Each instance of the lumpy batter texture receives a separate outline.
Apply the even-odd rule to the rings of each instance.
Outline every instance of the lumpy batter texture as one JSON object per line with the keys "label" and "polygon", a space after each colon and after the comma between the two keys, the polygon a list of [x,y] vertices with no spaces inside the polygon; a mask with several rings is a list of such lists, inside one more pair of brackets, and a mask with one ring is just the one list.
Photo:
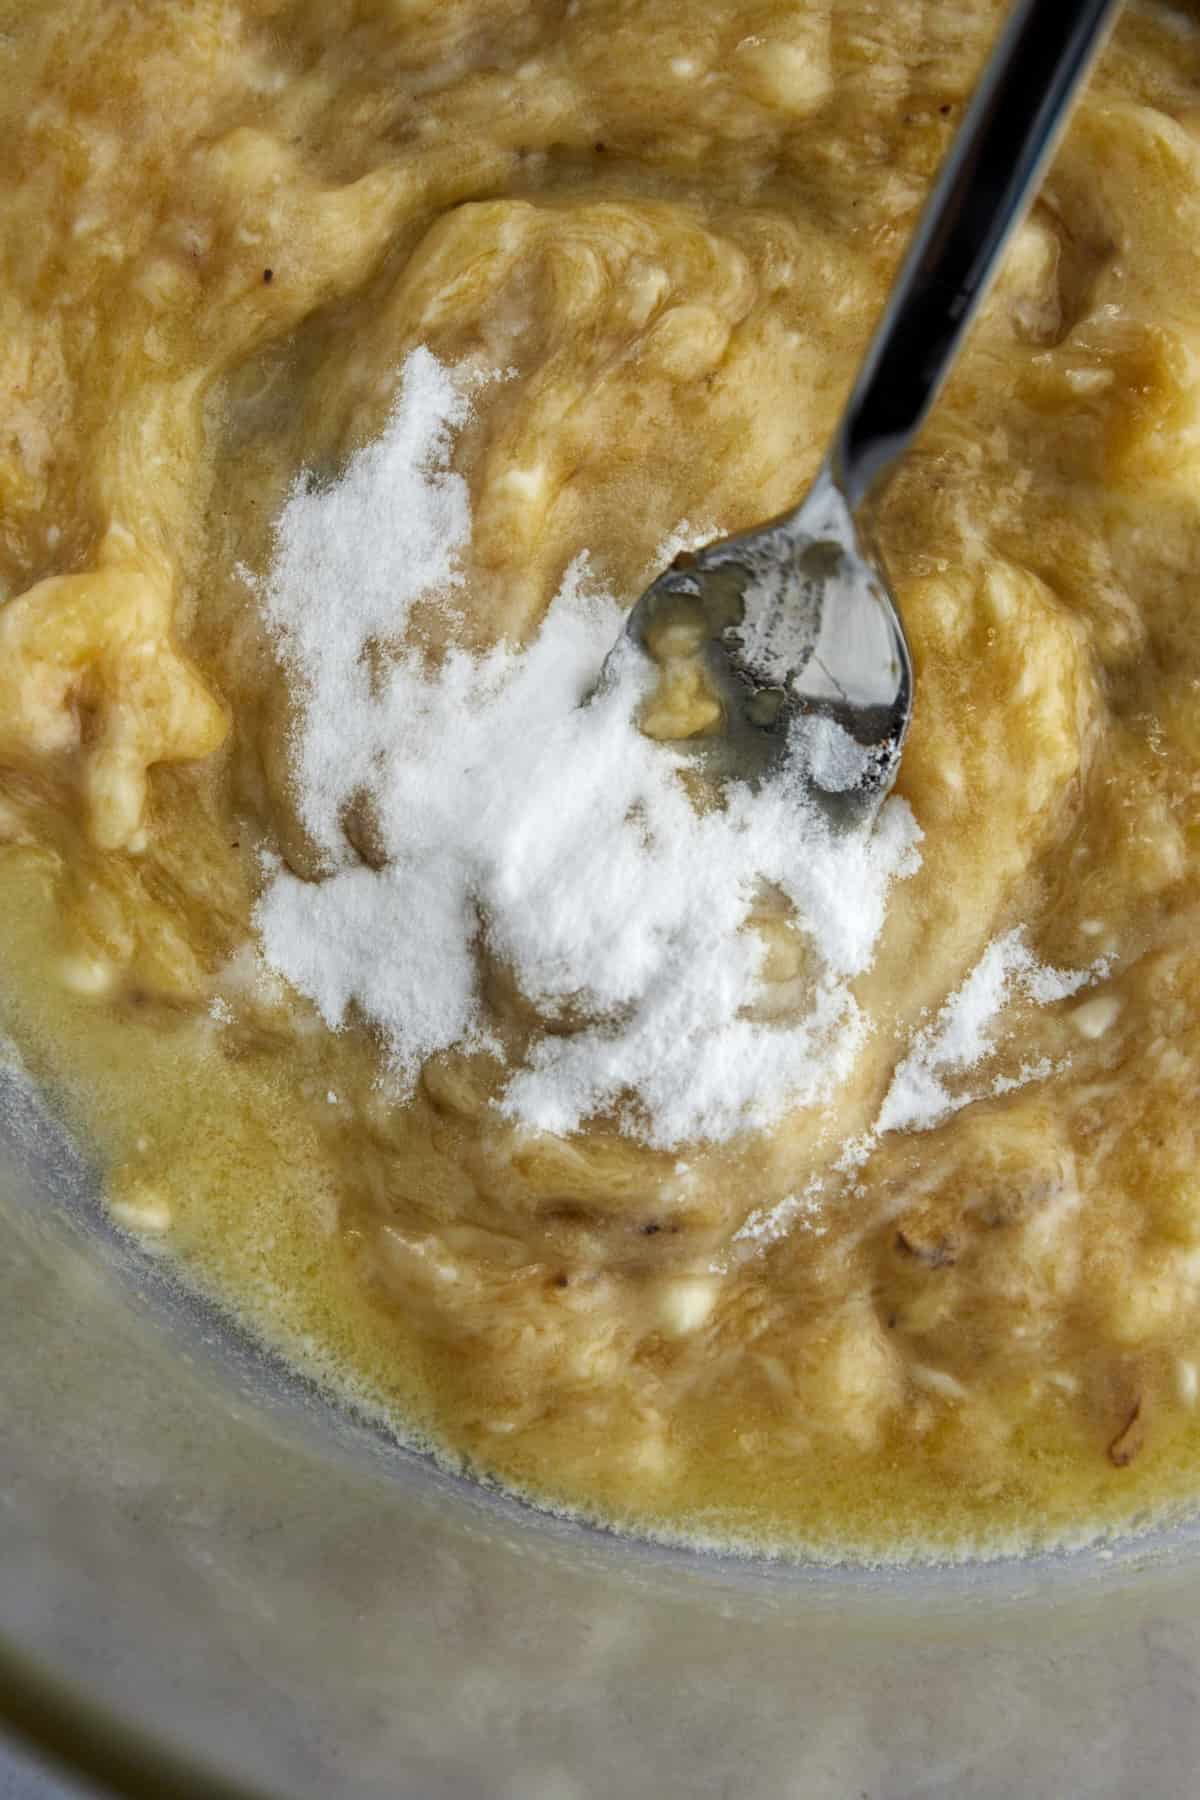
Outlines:
{"label": "lumpy batter texture", "polygon": [[[835,1086],[756,1129],[639,1130],[636,1093],[584,1105],[558,1130],[504,1101],[542,1043],[597,1028],[568,1005],[548,1014],[482,928],[471,940],[477,1032],[400,1070],[369,1004],[321,1016],[318,971],[263,961],[265,908],[281,880],[320,891],[332,872],[298,759],[308,700],[270,611],[289,500],[334,491],[387,431],[415,368],[443,370],[468,397],[437,453],[463,504],[451,592],[416,596],[404,617],[405,648],[438,672],[505,646],[517,665],[581,571],[616,617],[659,568],[664,545],[746,527],[795,501],[814,472],[908,234],[997,25],[990,3],[739,0],[186,0],[165,4],[4,3],[0,44],[0,951],[5,1019],[25,1059],[102,1161],[112,1213],[307,1369],[461,1465],[557,1506],[658,1534],[839,1555],[954,1554],[1084,1537],[1194,1503],[1200,1488],[1200,222],[1200,38],[1185,9],[1128,8],[937,412],[882,505],[877,527],[915,654],[918,704],[896,791],[921,840],[893,882],[870,959],[847,977],[862,1029]],[[776,890],[744,922],[760,941],[757,1023],[788,1025],[812,1002],[804,933]],[[382,877],[396,842],[365,803],[335,811],[340,867]],[[374,640],[380,683],[397,650]]]}

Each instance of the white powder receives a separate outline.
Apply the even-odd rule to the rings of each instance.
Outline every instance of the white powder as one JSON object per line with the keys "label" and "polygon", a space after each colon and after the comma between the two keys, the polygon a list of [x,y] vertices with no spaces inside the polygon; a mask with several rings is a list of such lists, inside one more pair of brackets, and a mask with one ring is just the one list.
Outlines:
{"label": "white powder", "polygon": [[[339,1029],[354,1005],[381,1034],[399,1078],[410,1085],[426,1057],[456,1046],[496,1051],[480,1000],[482,957],[504,966],[526,1000],[554,1030],[535,1033],[523,1064],[509,1071],[499,1105],[517,1123],[565,1134],[599,1113],[616,1113],[628,1131],[662,1148],[768,1126],[790,1107],[823,1103],[851,1071],[867,1028],[848,983],[871,962],[891,883],[917,867],[919,831],[903,801],[888,801],[871,836],[835,836],[787,773],[757,794],[732,784],[723,807],[698,815],[678,778],[683,758],[639,733],[634,721],[651,669],[629,645],[613,682],[584,706],[623,622],[617,602],[594,588],[582,559],[573,567],[532,643],[476,655],[453,645],[435,667],[406,636],[415,604],[442,597],[447,619],[471,525],[465,484],[447,468],[451,445],[469,405],[454,377],[421,349],[407,359],[398,403],[379,441],[355,456],[336,485],[298,484],[282,512],[261,602],[302,710],[294,752],[303,822],[328,862],[324,879],[309,883],[276,866],[256,914],[264,956]],[[810,948],[815,975],[807,1011],[781,1024],[753,1016],[765,992],[763,943],[747,922],[765,893],[790,903],[792,926]],[[369,794],[383,867],[361,863],[342,832],[348,808]]]}
{"label": "white powder", "polygon": [[746,1247],[752,1252],[764,1249],[786,1237],[799,1225],[817,1236],[823,1236],[827,1227],[822,1221],[822,1195],[825,1183],[819,1178],[813,1177],[801,1193],[789,1195],[771,1207],[758,1208],[751,1212],[732,1240],[734,1247]]}
{"label": "white powder", "polygon": [[[944,1005],[932,1026],[917,1034],[909,1054],[898,1066],[876,1122],[875,1135],[890,1130],[925,1130],[977,1097],[969,1092],[952,1093],[946,1084],[947,1077],[966,1073],[994,1048],[995,1023],[1016,990],[1039,1006],[1067,997],[1103,974],[1103,965],[1097,963],[1082,971],[1060,971],[1037,964],[1020,931],[1014,929],[991,943],[970,975]],[[1044,1079],[1053,1069],[1044,1058],[1015,1077],[997,1078],[992,1087],[994,1094],[1011,1091],[1025,1080]]]}
{"label": "white powder", "polygon": [[872,754],[833,719],[823,714],[800,715],[791,726],[796,753],[804,757],[814,785],[828,793],[849,792],[872,770]]}
{"label": "white powder", "polygon": [[[870,835],[835,836],[788,773],[758,793],[733,784],[721,809],[697,814],[678,778],[684,759],[639,733],[634,720],[652,671],[628,644],[613,679],[585,706],[623,620],[578,559],[531,644],[473,655],[453,642],[453,598],[471,528],[466,484],[448,468],[453,439],[470,406],[455,377],[421,349],[406,361],[398,403],[379,441],[354,457],[337,484],[298,483],[282,512],[261,601],[302,712],[293,749],[302,821],[327,862],[323,879],[306,883],[276,862],[256,915],[266,964],[312,999],[328,1027],[343,1027],[353,1006],[379,1031],[400,1081],[411,1086],[425,1058],[457,1046],[501,1054],[480,1000],[483,961],[502,966],[546,1029],[534,1031],[523,1062],[507,1071],[498,1105],[516,1123],[565,1135],[601,1112],[656,1147],[719,1139],[773,1124],[787,1108],[825,1103],[851,1072],[867,1030],[848,983],[871,963],[891,883],[917,868],[919,832],[904,802],[889,800]],[[887,1130],[928,1128],[976,1096],[947,1085],[991,1052],[997,1019],[1015,992],[1038,1005],[1066,997],[1100,973],[1043,969],[1016,931],[998,939],[899,1065],[873,1131],[842,1158],[848,1172]],[[786,1021],[762,1019],[764,949],[750,918],[765,894],[786,905],[815,971],[806,1011]],[[857,747],[834,731],[797,735],[792,750],[831,789],[855,780]],[[759,1249],[820,1211],[813,1186],[747,1221],[741,1239]],[[413,608],[440,602],[450,647],[436,664],[411,639]],[[346,840],[344,820],[367,796],[381,867],[366,866]],[[1051,1072],[1045,1062],[991,1084],[996,1093]],[[712,536],[682,525],[665,552]]]}

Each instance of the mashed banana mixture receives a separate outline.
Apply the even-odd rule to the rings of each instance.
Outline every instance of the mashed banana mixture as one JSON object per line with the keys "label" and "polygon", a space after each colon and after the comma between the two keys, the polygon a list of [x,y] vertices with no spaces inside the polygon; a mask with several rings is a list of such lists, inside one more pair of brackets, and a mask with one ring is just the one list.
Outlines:
{"label": "mashed banana mixture", "polygon": [[[301,1366],[461,1466],[555,1506],[655,1534],[834,1555],[960,1554],[1082,1538],[1196,1503],[1200,1470],[1200,34],[1186,8],[1128,7],[959,368],[877,521],[917,664],[917,709],[896,790],[869,844],[848,851],[752,797],[715,810],[659,738],[707,721],[680,668],[617,721],[585,695],[624,609],[678,546],[749,526],[799,498],[815,469],[900,254],[997,25],[989,0],[141,0],[0,0],[0,966],[5,1024],[104,1169],[111,1212]],[[606,811],[603,720],[634,782]],[[629,880],[578,861],[608,831]],[[662,843],[681,846],[674,885],[652,878]],[[726,854],[761,842],[721,887]]]}

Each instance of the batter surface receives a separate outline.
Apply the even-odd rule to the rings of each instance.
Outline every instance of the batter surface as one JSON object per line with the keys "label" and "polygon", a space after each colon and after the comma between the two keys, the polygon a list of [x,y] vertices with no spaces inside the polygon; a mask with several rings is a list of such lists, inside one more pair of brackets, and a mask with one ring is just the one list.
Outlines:
{"label": "batter surface", "polygon": [[[812,476],[912,225],[998,22],[986,0],[834,0],[179,0],[174,4],[2,0],[0,44],[0,1004],[21,1054],[101,1160],[112,1213],[300,1365],[456,1463],[550,1504],[646,1532],[837,1556],[959,1554],[1086,1537],[1196,1503],[1200,1480],[1200,39],[1186,10],[1129,6],[943,400],[880,511],[879,533],[915,655],[918,705],[890,816],[916,822],[868,962],[845,978],[862,1033],[833,1090],[757,1127],[656,1133],[629,1093],[552,1131],[505,1100],[538,1045],[596,1026],[524,990],[482,926],[471,939],[479,1031],[401,1070],[368,1003],[331,1029],[313,982],[284,980],[263,928],[270,891],[320,892],[332,873],[297,764],[308,697],[270,619],[290,498],[341,492],[425,366],[469,396],[433,458],[466,508],[452,595],[418,597],[404,624],[431,673],[504,642],[518,665],[584,556],[595,592],[628,606],[678,538],[742,529],[792,503]],[[763,941],[755,1020],[786,1025],[810,1003],[803,924],[768,893],[745,926]],[[342,866],[383,880],[394,849],[367,805],[336,813]],[[657,719],[673,729],[690,698],[666,692]]]}

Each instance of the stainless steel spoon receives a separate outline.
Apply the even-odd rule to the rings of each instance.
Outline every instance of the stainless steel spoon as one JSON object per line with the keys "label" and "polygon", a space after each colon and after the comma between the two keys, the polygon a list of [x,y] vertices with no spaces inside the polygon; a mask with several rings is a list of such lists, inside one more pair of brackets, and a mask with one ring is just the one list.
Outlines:
{"label": "stainless steel spoon", "polygon": [[648,655],[695,654],[720,715],[715,727],[680,741],[721,775],[756,780],[785,768],[839,826],[869,824],[894,780],[913,705],[913,672],[903,625],[863,517],[928,414],[1023,212],[1118,0],[1018,0],[997,43],[929,199],[821,470],[801,505],[771,522],[678,558],[640,598],[627,620],[626,632]]}

